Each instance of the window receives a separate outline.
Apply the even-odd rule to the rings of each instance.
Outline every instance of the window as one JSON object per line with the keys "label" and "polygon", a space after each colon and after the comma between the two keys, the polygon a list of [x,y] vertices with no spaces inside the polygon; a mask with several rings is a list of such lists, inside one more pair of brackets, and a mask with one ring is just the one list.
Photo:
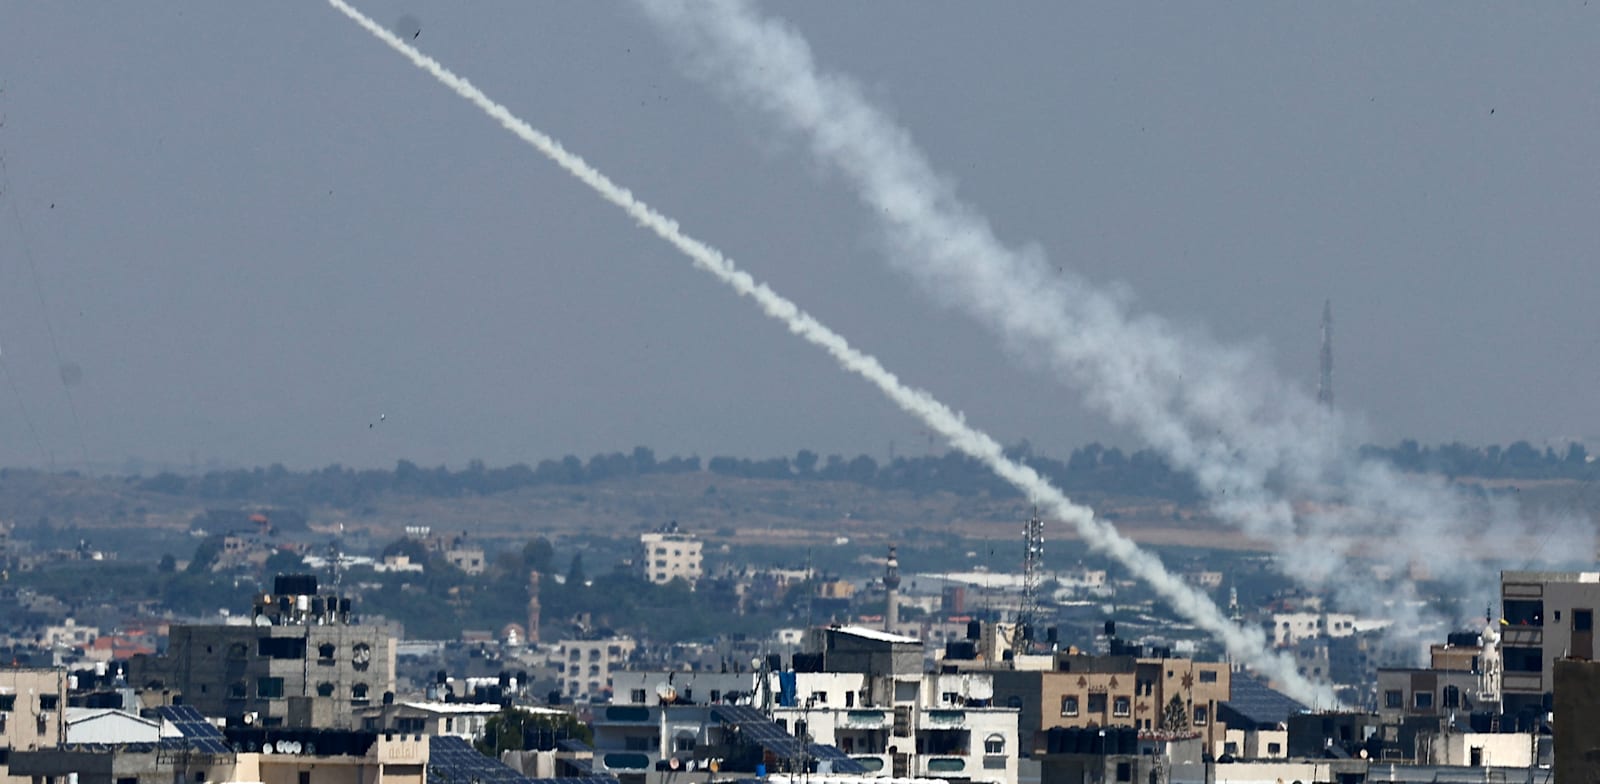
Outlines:
{"label": "window", "polygon": [[1417,709],[1432,709],[1434,705],[1434,694],[1430,691],[1417,691],[1413,693],[1413,706]]}
{"label": "window", "polygon": [[1079,715],[1079,697],[1075,695],[1062,696],[1061,705],[1061,716],[1075,716]]}
{"label": "window", "polygon": [[[712,689],[709,695],[709,701],[714,704],[720,702],[721,698],[721,694],[720,690]],[[850,702],[848,692],[846,700],[847,704]]]}
{"label": "window", "polygon": [[1543,649],[1538,647],[1505,647],[1503,651],[1503,668],[1505,672],[1526,672],[1537,673],[1542,671],[1543,663]]}
{"label": "window", "polygon": [[1113,702],[1113,715],[1119,717],[1128,717],[1131,713],[1131,701],[1129,697],[1123,696],[1116,696]]}
{"label": "window", "polygon": [[1278,742],[1269,742],[1267,745],[1267,750],[1269,755],[1280,755],[1282,752],[1282,745]]}
{"label": "window", "polygon": [[693,736],[681,736],[675,739],[675,752],[694,752],[696,745],[696,738]]}
{"label": "window", "polygon": [[399,732],[406,733],[422,733],[426,731],[426,719],[419,717],[403,717],[396,720],[396,728]]}
{"label": "window", "polygon": [[813,705],[821,705],[825,706],[827,703],[827,692],[819,691],[812,693],[810,700]]}
{"label": "window", "polygon": [[1399,690],[1386,690],[1384,694],[1384,706],[1388,709],[1398,709],[1403,707],[1403,693]]}
{"label": "window", "polygon": [[1572,613],[1572,631],[1577,632],[1591,632],[1593,629],[1593,611],[1590,609],[1574,609]]}
{"label": "window", "polygon": [[944,692],[941,696],[942,702],[946,704],[959,704],[961,700],[960,694],[956,692]]}
{"label": "window", "polygon": [[42,694],[39,699],[40,709],[45,711],[56,710],[59,703],[59,696],[55,694]]}
{"label": "window", "polygon": [[1130,782],[1132,778],[1132,767],[1130,762],[1118,762],[1116,768],[1116,782]]}
{"label": "window", "polygon": [[15,703],[16,695],[11,694],[0,695],[0,711],[7,712],[15,711]]}
{"label": "window", "polygon": [[1443,691],[1443,706],[1449,708],[1459,708],[1461,704],[1460,694],[1460,690],[1457,686],[1451,685],[1447,685]]}
{"label": "window", "polygon": [[630,692],[630,701],[635,704],[644,704],[646,700],[646,691],[643,689],[632,689]]}
{"label": "window", "polygon": [[1005,754],[1005,740],[1003,736],[999,734],[990,734],[984,741],[984,748],[985,754],[996,755]]}
{"label": "window", "polygon": [[324,663],[331,664],[336,654],[336,646],[331,643],[324,643],[318,646],[318,655],[320,660],[327,660],[325,661],[319,661],[319,664]]}
{"label": "window", "polygon": [[1087,708],[1089,713],[1105,713],[1107,705],[1106,693],[1091,693],[1088,698],[1088,704]]}
{"label": "window", "polygon": [[1214,683],[1218,682],[1218,673],[1214,670],[1202,670],[1199,674],[1199,682],[1204,683]]}
{"label": "window", "polygon": [[1224,745],[1224,754],[1229,755],[1237,755],[1239,752],[1238,743],[1233,741],[1227,741]]}
{"label": "window", "polygon": [[242,681],[237,681],[229,685],[227,695],[229,699],[245,699],[247,695],[247,689],[246,684]]}
{"label": "window", "polygon": [[1504,618],[1511,626],[1543,626],[1543,600],[1507,600],[1503,602],[1505,614]]}
{"label": "window", "polygon": [[363,643],[358,643],[352,647],[352,665],[355,670],[360,671],[366,671],[370,665],[372,656],[372,651],[370,645]]}
{"label": "window", "polygon": [[306,642],[305,638],[283,637],[263,637],[258,639],[258,654],[263,657],[275,659],[304,659],[306,654]]}
{"label": "window", "polygon": [[262,677],[258,679],[256,693],[258,698],[267,699],[277,699],[283,697],[283,688],[284,680],[280,677]]}
{"label": "window", "polygon": [[335,684],[328,682],[321,682],[316,688],[316,692],[319,697],[333,697],[335,690]]}
{"label": "window", "polygon": [[629,736],[624,738],[624,751],[639,751],[643,752],[654,751],[657,749],[657,742],[654,737],[640,736]]}
{"label": "window", "polygon": [[299,771],[297,777],[297,784],[311,784],[311,775],[310,771]]}
{"label": "window", "polygon": [[357,705],[365,705],[368,701],[369,687],[365,684],[355,684],[352,688],[351,694],[353,703]]}
{"label": "window", "polygon": [[1203,726],[1207,724],[1209,719],[1209,711],[1208,706],[1195,706],[1193,711],[1194,715],[1193,724],[1196,726]]}

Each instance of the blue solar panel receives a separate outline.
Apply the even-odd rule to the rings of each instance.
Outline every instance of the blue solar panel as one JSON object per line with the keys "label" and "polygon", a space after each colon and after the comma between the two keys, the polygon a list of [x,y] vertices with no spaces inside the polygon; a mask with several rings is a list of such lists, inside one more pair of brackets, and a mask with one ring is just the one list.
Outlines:
{"label": "blue solar panel", "polygon": [[482,784],[527,784],[533,780],[494,759],[484,756],[463,739],[449,736],[438,736],[429,738],[429,757],[427,777],[430,784],[445,784],[449,782],[473,781]]}
{"label": "blue solar panel", "polygon": [[[227,754],[232,752],[222,732],[208,721],[195,707],[187,705],[161,706],[155,710],[158,716],[172,723],[182,736],[183,745],[205,754]],[[177,746],[163,741],[162,746],[166,748],[173,748]]]}
{"label": "blue solar panel", "polygon": [[1272,727],[1286,722],[1289,716],[1306,711],[1306,706],[1283,694],[1272,689],[1260,680],[1248,676],[1240,675],[1233,678],[1230,684],[1230,695],[1221,709],[1236,714],[1245,721],[1240,723],[1260,727]]}

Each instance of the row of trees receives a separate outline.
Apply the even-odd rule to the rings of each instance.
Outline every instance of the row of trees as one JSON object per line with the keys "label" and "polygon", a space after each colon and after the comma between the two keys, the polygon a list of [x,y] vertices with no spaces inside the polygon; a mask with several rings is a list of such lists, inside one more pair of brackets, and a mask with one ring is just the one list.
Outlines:
{"label": "row of trees", "polygon": [[1363,457],[1385,459],[1403,470],[1437,473],[1453,477],[1470,477],[1516,479],[1600,479],[1600,462],[1592,461],[1583,445],[1572,442],[1559,451],[1547,445],[1542,451],[1526,441],[1517,441],[1503,448],[1497,445],[1476,447],[1454,442],[1430,447],[1408,439],[1391,448],[1368,446],[1361,449]]}
{"label": "row of trees", "polygon": [[[844,482],[916,493],[952,492],[964,495],[1015,496],[1015,491],[977,461],[955,452],[935,456],[901,457],[883,464],[866,454],[850,458],[801,450],[795,456],[758,459],[717,456],[704,463],[696,456],[658,459],[650,448],[640,446],[628,453],[597,454],[585,461],[575,456],[492,469],[478,460],[455,472],[444,466],[424,468],[402,459],[393,470],[358,470],[338,465],[302,472],[289,471],[281,465],[184,476],[168,473],[137,481],[142,490],[207,499],[354,508],[388,492],[433,497],[495,494],[520,488],[556,485],[574,486],[642,476],[707,472],[721,476],[767,480]],[[1600,470],[1580,444],[1571,444],[1563,451],[1539,450],[1522,440],[1507,446],[1473,447],[1455,443],[1428,448],[1408,439],[1393,447],[1363,446],[1362,456],[1386,460],[1405,470],[1491,478],[1598,478]],[[1172,468],[1163,457],[1149,449],[1130,452],[1093,443],[1073,451],[1066,460],[1034,455],[1026,442],[1008,449],[1009,456],[1024,461],[1070,492],[1099,492],[1192,501],[1198,497],[1191,475]]]}
{"label": "row of trees", "polygon": [[[540,462],[535,468],[522,464],[493,469],[476,460],[457,472],[443,466],[424,468],[404,459],[392,470],[358,470],[338,465],[297,473],[279,465],[263,468],[216,471],[194,476],[165,473],[135,481],[142,490],[204,499],[297,505],[327,505],[351,509],[389,492],[439,498],[491,494],[527,487],[588,484],[630,477],[708,472],[720,476],[769,480],[847,482],[891,490],[906,490],[921,494],[945,491],[967,495],[986,494],[1008,497],[1016,492],[975,460],[954,452],[938,456],[898,458],[884,464],[865,454],[848,459],[840,455],[822,456],[805,449],[794,456],[756,459],[715,456],[704,464],[695,456],[658,460],[651,449],[639,446],[630,453],[597,454],[585,461],[573,456]],[[1130,454],[1095,443],[1074,451],[1066,461],[1033,455],[1026,444],[1011,449],[1012,456],[1024,460],[1070,490],[1090,490],[1188,500],[1194,497],[1193,481],[1147,449]]]}

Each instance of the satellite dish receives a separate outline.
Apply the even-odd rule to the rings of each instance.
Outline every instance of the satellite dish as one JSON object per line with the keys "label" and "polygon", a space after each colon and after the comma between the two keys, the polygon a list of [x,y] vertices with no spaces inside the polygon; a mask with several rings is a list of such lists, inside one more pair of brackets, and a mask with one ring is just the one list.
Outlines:
{"label": "satellite dish", "polygon": [[682,764],[680,760],[676,757],[674,757],[669,760],[669,768],[674,771],[679,770]]}
{"label": "satellite dish", "polygon": [[270,755],[275,751],[273,743],[269,741],[263,744],[262,749],[262,753],[266,755]]}
{"label": "satellite dish", "polygon": [[655,685],[655,692],[659,699],[663,703],[670,703],[675,701],[676,695],[675,688],[669,683],[663,682]]}

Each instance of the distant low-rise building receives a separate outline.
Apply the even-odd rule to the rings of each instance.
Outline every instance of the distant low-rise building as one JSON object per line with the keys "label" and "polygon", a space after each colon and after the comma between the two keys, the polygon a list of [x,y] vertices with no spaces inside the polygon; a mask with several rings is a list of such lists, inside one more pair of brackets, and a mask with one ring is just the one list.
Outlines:
{"label": "distant low-rise building", "polygon": [[704,574],[702,558],[703,543],[697,537],[682,531],[674,523],[661,530],[640,534],[639,562],[643,577],[654,584],[665,584],[675,579],[684,579],[692,586],[699,581]]}

